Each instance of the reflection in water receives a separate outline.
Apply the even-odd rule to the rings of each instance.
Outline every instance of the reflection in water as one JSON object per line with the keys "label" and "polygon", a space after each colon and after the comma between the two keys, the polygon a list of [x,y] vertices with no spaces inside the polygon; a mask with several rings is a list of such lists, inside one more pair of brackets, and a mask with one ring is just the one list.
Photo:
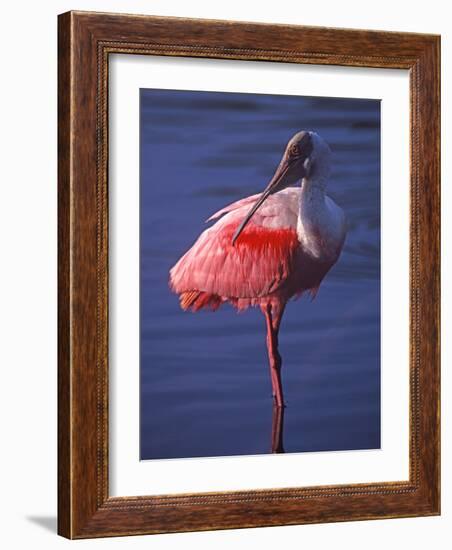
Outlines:
{"label": "reflection in water", "polygon": [[283,441],[284,419],[284,415],[285,407],[279,407],[274,404],[273,406],[272,421],[271,446],[271,453],[284,453]]}

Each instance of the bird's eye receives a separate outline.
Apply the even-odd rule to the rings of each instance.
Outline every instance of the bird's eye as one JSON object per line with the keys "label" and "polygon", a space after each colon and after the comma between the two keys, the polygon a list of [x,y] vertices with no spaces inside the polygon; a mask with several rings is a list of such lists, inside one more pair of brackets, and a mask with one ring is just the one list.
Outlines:
{"label": "bird's eye", "polygon": [[297,156],[299,153],[299,149],[297,145],[296,144],[292,144],[290,148],[290,154],[294,156]]}

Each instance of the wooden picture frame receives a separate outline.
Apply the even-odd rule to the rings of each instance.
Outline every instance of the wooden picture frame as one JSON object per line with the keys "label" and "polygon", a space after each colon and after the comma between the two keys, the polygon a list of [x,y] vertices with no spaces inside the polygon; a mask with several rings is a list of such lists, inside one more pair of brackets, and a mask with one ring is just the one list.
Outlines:
{"label": "wooden picture frame", "polygon": [[[58,173],[58,207],[59,211],[58,278],[59,307],[58,328],[58,533],[68,538],[79,538],[386,518],[435,515],[440,514],[440,374],[439,370],[440,260],[440,125],[439,121],[440,37],[432,35],[292,26],[81,12],[69,12],[59,16]],[[409,481],[280,489],[134,497],[109,497],[108,483],[108,100],[109,55],[115,53],[198,57],[383,68],[409,69],[411,118],[410,253],[410,431]]]}

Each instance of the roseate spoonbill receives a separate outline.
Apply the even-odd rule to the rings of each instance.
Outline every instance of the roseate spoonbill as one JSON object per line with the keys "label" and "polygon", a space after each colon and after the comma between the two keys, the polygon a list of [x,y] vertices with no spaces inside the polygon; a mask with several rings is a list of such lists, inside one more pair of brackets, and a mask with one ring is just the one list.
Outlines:
{"label": "roseate spoonbill", "polygon": [[[240,311],[252,306],[259,306],[265,316],[267,333],[267,344],[273,395],[277,407],[284,406],[281,378],[281,358],[278,351],[278,334],[283,313],[288,300],[308,291],[314,298],[323,279],[340,256],[346,233],[345,217],[343,211],[325,192],[330,173],[331,153],[329,146],[316,132],[300,131],[291,138],[273,177],[263,192],[240,200],[222,209],[208,219],[218,221],[202,233],[194,244],[179,260],[170,271],[169,287],[179,295],[180,305],[184,310],[216,309],[227,301]],[[290,186],[300,181],[302,186],[295,188]]]}

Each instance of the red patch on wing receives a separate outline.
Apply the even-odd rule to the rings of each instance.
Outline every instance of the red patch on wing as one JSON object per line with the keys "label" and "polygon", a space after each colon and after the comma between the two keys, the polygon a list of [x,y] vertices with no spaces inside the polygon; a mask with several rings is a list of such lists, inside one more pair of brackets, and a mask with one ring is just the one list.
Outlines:
{"label": "red patch on wing", "polygon": [[[237,239],[234,246],[235,248],[249,251],[266,249],[271,250],[273,254],[278,255],[282,260],[298,246],[298,240],[296,231],[291,228],[281,228],[271,229],[259,226],[248,225],[242,232]],[[224,242],[229,240],[229,244],[232,248],[232,238],[237,228],[237,224],[231,224],[222,230],[221,237]]]}

